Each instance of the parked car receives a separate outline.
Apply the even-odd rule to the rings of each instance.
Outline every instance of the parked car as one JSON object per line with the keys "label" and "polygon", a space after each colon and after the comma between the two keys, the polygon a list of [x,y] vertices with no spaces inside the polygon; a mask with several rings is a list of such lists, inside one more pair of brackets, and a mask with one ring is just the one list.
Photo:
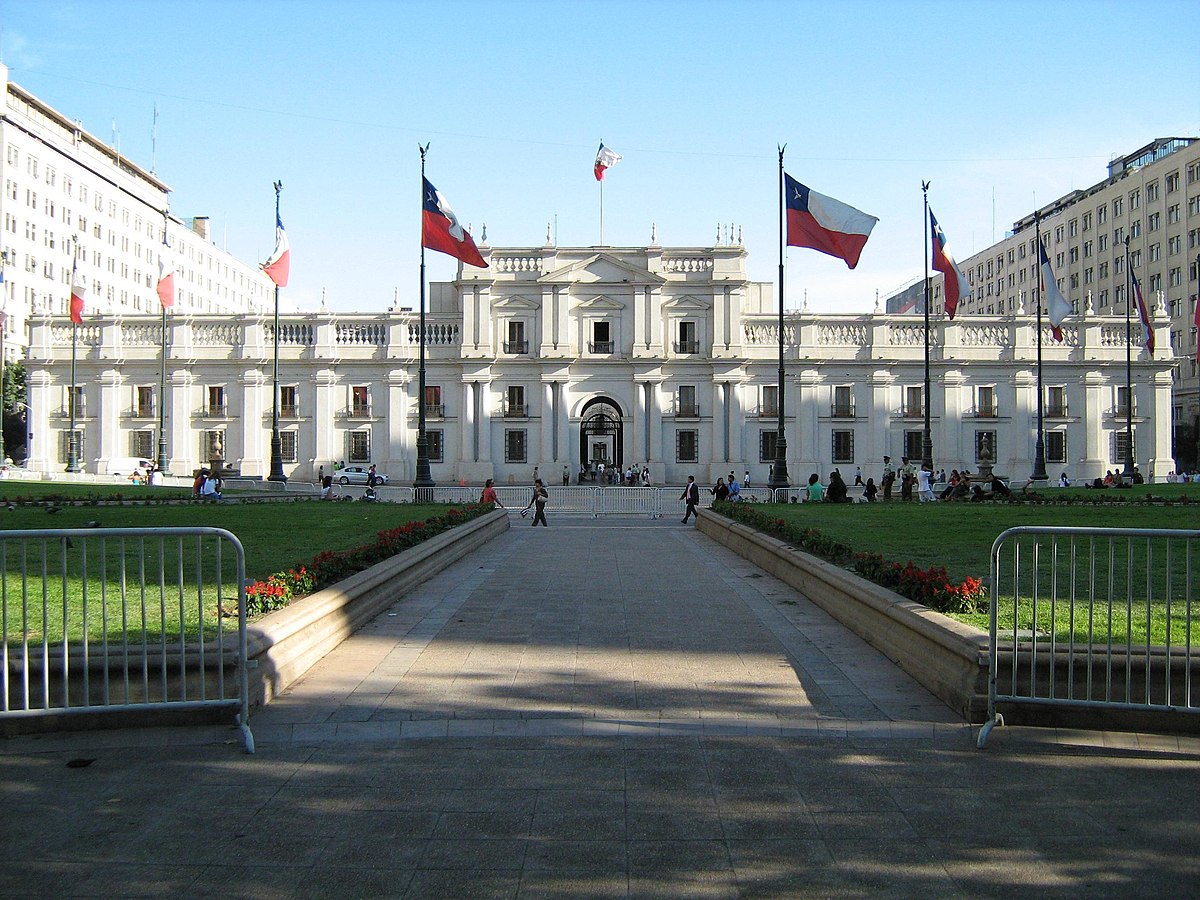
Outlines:
{"label": "parked car", "polygon": [[[338,470],[335,475],[335,479],[340,485],[357,484],[364,485],[368,484],[369,466],[348,466]],[[389,476],[377,470],[375,475],[377,485],[387,485]]]}

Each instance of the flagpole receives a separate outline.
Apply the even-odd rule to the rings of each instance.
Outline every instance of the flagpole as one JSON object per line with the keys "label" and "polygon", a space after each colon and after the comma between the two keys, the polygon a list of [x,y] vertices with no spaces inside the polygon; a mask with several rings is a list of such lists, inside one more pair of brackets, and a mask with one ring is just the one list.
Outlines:
{"label": "flagpole", "polygon": [[778,270],[779,292],[778,329],[778,350],[777,423],[775,460],[771,469],[769,487],[773,491],[790,487],[786,458],[785,409],[784,323],[784,265],[786,241],[785,223],[784,178],[784,156],[786,144],[778,146],[779,172],[778,201],[779,205],[779,261]]}
{"label": "flagpole", "polygon": [[[65,472],[70,473],[78,473],[80,469],[78,457],[78,444],[76,430],[77,405],[76,386],[77,324],[73,315],[72,318],[71,390],[69,397],[69,421],[68,458]],[[76,234],[73,246],[73,265],[71,291],[74,292],[77,275],[78,243],[78,238]]]}
{"label": "flagpole", "polygon": [[[275,482],[286,482],[287,478],[283,470],[281,438],[279,428],[279,303],[280,289],[279,284],[275,282],[274,295],[273,334],[273,377],[272,430],[270,448],[271,458],[268,480]],[[282,187],[282,181],[275,181],[273,185],[276,195],[276,227],[280,223],[280,195]]]}
{"label": "flagpole", "polygon": [[[433,488],[435,484],[431,476],[426,427],[426,354],[425,350],[426,330],[426,270],[424,241],[422,239],[420,256],[419,361],[418,406],[418,426],[416,444],[417,455],[414,488]],[[429,143],[422,146],[418,144],[421,160],[421,203],[423,224],[424,210],[425,161]],[[426,499],[418,495],[418,499]]]}
{"label": "flagpole", "polygon": [[[1196,449],[1196,457],[1193,467],[1193,471],[1200,471],[1200,380],[1198,380],[1197,413],[1195,433]],[[1200,252],[1196,258],[1197,280],[1196,309],[1200,311]],[[1197,341],[1196,361],[1197,363],[1198,377],[1200,377],[1200,324],[1198,324],[1196,337]],[[1194,322],[1200,323],[1200,317],[1194,314]]]}
{"label": "flagpole", "polygon": [[602,176],[599,181],[599,246],[604,246],[604,181]]}
{"label": "flagpole", "polygon": [[1042,356],[1043,325],[1042,320],[1042,300],[1044,293],[1042,286],[1043,269],[1041,263],[1042,248],[1040,234],[1040,216],[1035,209],[1035,237],[1038,246],[1037,263],[1039,276],[1036,280],[1037,289],[1036,294],[1036,378],[1037,427],[1033,470],[1030,477],[1031,481],[1048,481],[1048,476],[1046,471],[1044,438],[1043,379]]}
{"label": "flagpole", "polygon": [[1134,301],[1133,292],[1133,271],[1129,247],[1130,239],[1128,233],[1125,238],[1125,247],[1127,278],[1126,315],[1126,423],[1127,443],[1124,456],[1124,467],[1122,473],[1122,483],[1127,479],[1132,479],[1134,465],[1133,460],[1134,453],[1132,419],[1133,397],[1131,369],[1132,351],[1131,309]]}
{"label": "flagpole", "polygon": [[922,447],[922,468],[927,468],[931,473],[933,468],[931,428],[931,389],[930,366],[930,323],[931,287],[929,270],[931,221],[930,223],[927,192],[931,182],[922,181],[924,209],[924,252],[925,284],[924,321],[924,425]]}
{"label": "flagpole", "polygon": [[[169,464],[167,454],[167,441],[165,428],[166,392],[167,323],[166,308],[160,297],[161,317],[161,360],[159,394],[158,402],[159,410],[159,425],[158,456],[155,469],[164,476],[169,473]],[[165,208],[163,214],[163,243],[164,251],[168,248],[167,235],[168,214]]]}

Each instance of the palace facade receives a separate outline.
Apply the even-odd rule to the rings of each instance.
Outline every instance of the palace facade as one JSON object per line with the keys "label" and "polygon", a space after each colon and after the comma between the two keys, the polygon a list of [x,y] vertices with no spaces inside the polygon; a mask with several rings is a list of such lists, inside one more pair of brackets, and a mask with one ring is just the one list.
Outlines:
{"label": "palace facade", "polygon": [[[427,373],[424,395],[418,390],[419,318],[411,307],[364,315],[284,315],[278,328],[279,410],[285,474],[291,479],[312,480],[319,466],[374,462],[398,485],[414,480],[418,403],[425,406],[432,473],[436,482],[528,481],[534,467],[557,481],[566,466],[575,477],[583,463],[648,464],[654,482],[710,481],[733,470],[765,485],[775,454],[778,410],[783,403],[791,483],[837,468],[879,477],[883,455],[919,457],[928,402],[936,467],[974,469],[985,445],[999,474],[1022,481],[1031,471],[1037,424],[1037,336],[1031,315],[935,316],[930,333],[931,392],[924,393],[924,327],[910,315],[784,315],[785,380],[781,399],[778,381],[778,304],[773,284],[747,280],[745,247],[731,244],[711,247],[480,247],[490,268],[461,267],[456,281],[429,285],[425,338]],[[271,317],[262,314],[168,316],[165,384],[160,385],[162,333],[158,315],[90,315],[74,331],[75,378],[71,378],[73,325],[63,316],[42,314],[31,321],[29,355],[29,468],[60,472],[66,463],[70,414],[74,406],[80,462],[85,471],[104,471],[109,458],[157,456],[159,403],[164,403],[170,473],[188,474],[217,454],[246,477],[269,473],[275,345]],[[1160,351],[1155,359],[1132,347],[1132,396],[1127,389],[1125,319],[1085,309],[1065,327],[1063,344],[1043,335],[1043,401],[1048,469],[1075,479],[1095,477],[1124,463],[1127,406],[1132,401],[1135,461],[1147,477],[1163,481],[1171,469],[1171,358],[1167,320],[1159,309]]]}

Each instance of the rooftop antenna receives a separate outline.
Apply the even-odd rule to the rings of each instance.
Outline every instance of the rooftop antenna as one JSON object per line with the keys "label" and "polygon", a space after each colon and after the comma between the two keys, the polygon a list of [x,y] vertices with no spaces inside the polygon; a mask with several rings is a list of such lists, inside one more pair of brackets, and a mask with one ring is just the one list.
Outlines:
{"label": "rooftop antenna", "polygon": [[156,175],[156,151],[157,129],[158,114],[157,107],[157,101],[155,101],[153,106],[152,129],[151,142],[152,140],[151,169],[151,173]]}

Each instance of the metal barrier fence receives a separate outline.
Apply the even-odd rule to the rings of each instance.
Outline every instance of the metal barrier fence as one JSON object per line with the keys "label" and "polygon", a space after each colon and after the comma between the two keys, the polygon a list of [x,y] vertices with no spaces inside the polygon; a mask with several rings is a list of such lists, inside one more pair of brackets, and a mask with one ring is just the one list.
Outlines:
{"label": "metal barrier fence", "polygon": [[1173,717],[1200,714],[1200,659],[1195,656],[1192,628],[1200,629],[1200,611],[1195,574],[1200,531],[1151,529],[1038,527],[1027,526],[1008,529],[994,541],[991,556],[991,600],[989,636],[989,716],[977,739],[982,748],[993,726],[1005,724],[1000,706],[1074,707],[1095,710],[1140,710]]}
{"label": "metal barrier fence", "polygon": [[0,531],[0,663],[0,719],[112,714],[151,710],[230,710],[241,729],[247,753],[255,752],[249,724],[246,619],[245,551],[235,535],[213,526],[167,528],[101,528]]}

